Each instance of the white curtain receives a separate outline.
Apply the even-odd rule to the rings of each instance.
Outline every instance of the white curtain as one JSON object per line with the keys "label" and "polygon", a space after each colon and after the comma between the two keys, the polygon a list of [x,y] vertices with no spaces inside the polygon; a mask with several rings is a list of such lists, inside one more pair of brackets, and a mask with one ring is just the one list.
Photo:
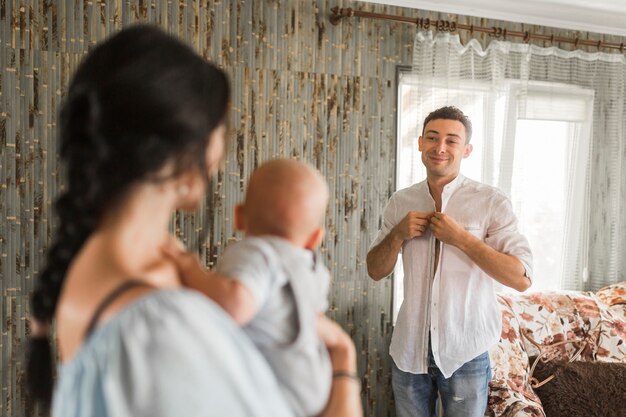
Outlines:
{"label": "white curtain", "polygon": [[[623,54],[573,52],[493,40],[485,50],[475,39],[462,46],[457,35],[420,32],[415,37],[413,68],[400,82],[414,86],[411,94],[418,133],[422,128],[421,123],[429,112],[444,105],[455,105],[470,115],[477,129],[472,140],[480,141],[480,150],[465,161],[463,165],[477,164],[476,179],[497,186],[511,196],[516,210],[534,234],[536,263],[558,263],[561,289],[592,290],[626,279],[626,60]],[[562,205],[565,211],[553,220],[547,214],[536,220],[536,203],[525,197],[534,193],[551,193],[545,213],[558,212],[552,208]],[[544,259],[542,245],[557,234],[562,249],[561,260]],[[398,160],[419,161],[416,145],[403,145],[400,137]],[[560,146],[548,134],[555,129],[564,140]],[[551,181],[559,176],[564,180],[557,191]],[[415,178],[399,178],[400,182],[413,182]],[[549,161],[563,160],[558,167]],[[537,142],[540,133],[549,136]]]}

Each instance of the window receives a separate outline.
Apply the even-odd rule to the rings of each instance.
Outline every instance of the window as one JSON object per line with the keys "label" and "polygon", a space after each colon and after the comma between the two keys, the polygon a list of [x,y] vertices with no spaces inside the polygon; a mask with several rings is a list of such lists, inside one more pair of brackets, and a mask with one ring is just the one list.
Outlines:
{"label": "window", "polygon": [[[417,138],[421,133],[423,120],[429,112],[444,105],[455,105],[464,111],[472,121],[474,134],[471,139],[474,149],[471,155],[461,163],[461,172],[467,177],[499,187],[510,197],[519,221],[519,228],[529,240],[534,257],[534,272],[532,289],[579,289],[586,277],[589,192],[588,177],[590,134],[593,103],[593,92],[573,86],[549,83],[523,84],[511,81],[495,89],[490,85],[481,85],[473,82],[461,87],[436,86],[431,83],[426,87],[422,86],[408,71],[400,72],[398,89],[397,190],[424,179],[426,175],[417,146]],[[401,256],[395,271],[394,292],[395,313],[401,303],[403,290]],[[509,290],[498,286],[498,290]]]}

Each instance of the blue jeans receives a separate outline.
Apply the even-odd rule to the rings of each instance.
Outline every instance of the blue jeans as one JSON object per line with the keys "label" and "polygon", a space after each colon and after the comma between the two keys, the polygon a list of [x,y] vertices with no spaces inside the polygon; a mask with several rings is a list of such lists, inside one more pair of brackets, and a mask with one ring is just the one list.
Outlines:
{"label": "blue jeans", "polygon": [[395,399],[397,417],[436,417],[435,408],[438,392],[441,397],[443,408],[443,416],[448,417],[483,417],[487,406],[488,392],[488,385],[492,376],[488,352],[480,355],[461,367],[449,378],[445,378],[435,363],[429,343],[428,374],[414,374],[402,371],[393,362],[392,377],[392,382]]}

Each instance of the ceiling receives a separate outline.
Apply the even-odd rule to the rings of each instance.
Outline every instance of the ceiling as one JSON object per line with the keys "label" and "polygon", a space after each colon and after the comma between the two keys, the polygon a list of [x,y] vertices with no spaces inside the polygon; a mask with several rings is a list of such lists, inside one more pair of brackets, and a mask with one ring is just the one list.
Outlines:
{"label": "ceiling", "polygon": [[552,27],[624,36],[626,37],[626,0],[375,0],[362,0],[369,2],[400,6],[411,8],[473,16]]}

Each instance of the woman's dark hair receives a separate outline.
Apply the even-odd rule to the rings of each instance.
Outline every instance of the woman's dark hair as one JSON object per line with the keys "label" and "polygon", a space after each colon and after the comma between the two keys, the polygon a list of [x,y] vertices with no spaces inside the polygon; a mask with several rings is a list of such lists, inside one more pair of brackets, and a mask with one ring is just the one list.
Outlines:
{"label": "woman's dark hair", "polygon": [[[205,157],[209,138],[212,131],[225,121],[229,100],[229,85],[225,73],[203,59],[183,43],[155,27],[142,25],[124,29],[93,49],[77,69],[60,112],[60,155],[66,169],[67,182],[55,205],[59,225],[47,255],[47,263],[38,279],[31,299],[32,315],[37,322],[45,325],[51,323],[66,273],[72,260],[95,229],[104,214],[123,198],[131,186],[140,182],[158,180],[157,174],[168,162],[174,165],[174,176],[191,167],[207,172]],[[49,407],[53,387],[52,376],[53,362],[48,337],[34,334],[30,341],[27,368],[27,378],[32,397]]]}

